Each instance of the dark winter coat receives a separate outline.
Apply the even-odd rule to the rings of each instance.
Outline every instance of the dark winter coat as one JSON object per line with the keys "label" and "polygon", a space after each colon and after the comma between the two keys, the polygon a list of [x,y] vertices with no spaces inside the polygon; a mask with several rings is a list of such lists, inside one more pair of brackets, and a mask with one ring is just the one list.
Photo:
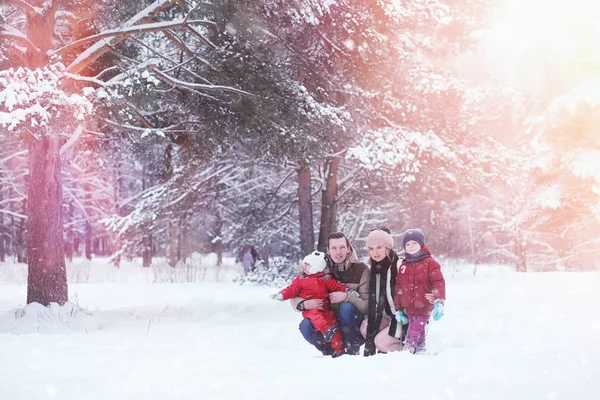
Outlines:
{"label": "dark winter coat", "polygon": [[325,300],[325,303],[328,307],[329,301],[329,297],[328,296],[330,292],[344,292],[348,289],[330,275],[329,275],[322,272],[310,275],[300,274],[295,278],[289,286],[280,291],[283,295],[285,300],[296,297],[299,297],[303,299],[318,299]]}
{"label": "dark winter coat", "polygon": [[440,264],[431,257],[431,253],[425,245],[417,255],[416,261],[412,262],[404,260],[401,265],[396,278],[396,288],[397,292],[394,299],[394,305],[397,310],[404,310],[408,315],[425,314],[430,314],[433,309],[433,305],[426,300],[425,294],[433,292],[435,300],[441,299],[445,300],[445,281],[441,271]]}
{"label": "dark winter coat", "polygon": [[364,356],[370,356],[376,354],[376,346],[374,342],[375,337],[380,331],[380,326],[383,319],[384,315],[390,319],[390,323],[387,329],[390,336],[400,339],[402,332],[396,318],[396,311],[393,306],[394,297],[398,271],[398,265],[399,261],[395,252],[391,251],[391,253],[381,261],[377,262],[370,260],[371,266],[370,270],[369,291],[367,326],[365,341]]}

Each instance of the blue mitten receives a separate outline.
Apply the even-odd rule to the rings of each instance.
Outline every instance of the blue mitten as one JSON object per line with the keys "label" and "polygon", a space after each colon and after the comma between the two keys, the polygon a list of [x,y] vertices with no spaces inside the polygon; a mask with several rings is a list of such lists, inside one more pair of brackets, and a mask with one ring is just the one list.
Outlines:
{"label": "blue mitten", "polygon": [[396,316],[397,321],[401,324],[404,325],[408,324],[408,319],[406,315],[405,315],[403,311],[397,311]]}
{"label": "blue mitten", "polygon": [[438,300],[435,300],[433,314],[433,319],[436,321],[440,320],[443,317],[444,313],[444,301],[440,299],[436,299]]}

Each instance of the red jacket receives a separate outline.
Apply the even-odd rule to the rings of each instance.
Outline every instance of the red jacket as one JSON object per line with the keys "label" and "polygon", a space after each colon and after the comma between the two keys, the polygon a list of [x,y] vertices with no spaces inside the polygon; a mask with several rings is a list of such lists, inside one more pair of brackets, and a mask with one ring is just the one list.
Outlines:
{"label": "red jacket", "polygon": [[289,286],[280,291],[283,295],[285,300],[292,298],[299,297],[305,299],[317,299],[328,300],[328,293],[339,291],[344,292],[348,289],[342,284],[330,275],[326,275],[323,271],[319,273],[310,275],[299,274],[292,282]]}
{"label": "red jacket", "polygon": [[429,314],[433,309],[433,304],[430,304],[425,298],[425,293],[433,292],[435,299],[445,299],[445,281],[438,262],[433,259],[428,248],[424,245],[423,250],[429,255],[421,260],[411,263],[404,260],[401,265],[398,272],[396,282],[396,288],[397,292],[394,299],[394,304],[397,310],[405,310],[407,314],[411,315],[420,314]]}

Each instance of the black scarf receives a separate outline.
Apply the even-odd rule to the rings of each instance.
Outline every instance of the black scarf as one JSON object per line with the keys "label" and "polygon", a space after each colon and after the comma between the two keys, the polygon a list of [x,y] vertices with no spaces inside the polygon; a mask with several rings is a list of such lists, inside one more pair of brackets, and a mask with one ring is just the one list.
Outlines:
{"label": "black scarf", "polygon": [[422,249],[416,253],[411,255],[407,253],[405,256],[405,261],[409,263],[414,263],[430,257],[432,255],[426,249]]}
{"label": "black scarf", "polygon": [[[387,285],[389,281],[391,297],[395,295],[395,285],[397,273],[396,265],[398,260],[396,253],[392,251],[389,256],[387,256],[380,262],[376,263],[372,260],[372,264],[370,273],[369,294],[369,305],[367,329],[364,353],[364,356],[370,356],[376,354],[376,347],[374,341],[375,336],[379,333],[379,328],[383,317],[384,309],[391,318],[390,327],[388,332],[391,336],[395,336],[397,324],[394,313],[390,304],[387,294]],[[379,283],[379,294],[378,298],[376,297],[377,287],[376,289],[378,275],[380,276]],[[388,273],[390,275],[388,281]]]}

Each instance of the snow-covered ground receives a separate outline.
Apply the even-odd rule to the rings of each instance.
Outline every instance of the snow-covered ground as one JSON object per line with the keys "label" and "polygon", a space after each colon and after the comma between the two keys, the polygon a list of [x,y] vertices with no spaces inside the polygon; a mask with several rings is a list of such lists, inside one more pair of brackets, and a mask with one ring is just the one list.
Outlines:
{"label": "snow-covered ground", "polygon": [[319,399],[523,399],[600,399],[600,316],[597,304],[600,273],[542,273],[520,274],[498,267],[480,266],[476,277],[469,268],[445,271],[448,297],[445,317],[432,325],[428,337],[429,357],[399,353],[369,357],[323,358],[303,340],[297,328],[301,316],[286,305],[268,298],[275,288],[230,283],[238,268],[230,265],[218,274],[205,274],[207,282],[189,283],[152,283],[156,275],[133,264],[114,272],[99,260],[88,266],[81,262],[70,267],[70,279],[74,282],[73,267],[89,268],[88,283],[69,284],[71,304],[53,309],[25,305],[26,289],[18,266],[0,265],[0,321],[0,400],[57,398],[79,400],[168,399],[277,399],[296,400]]}

